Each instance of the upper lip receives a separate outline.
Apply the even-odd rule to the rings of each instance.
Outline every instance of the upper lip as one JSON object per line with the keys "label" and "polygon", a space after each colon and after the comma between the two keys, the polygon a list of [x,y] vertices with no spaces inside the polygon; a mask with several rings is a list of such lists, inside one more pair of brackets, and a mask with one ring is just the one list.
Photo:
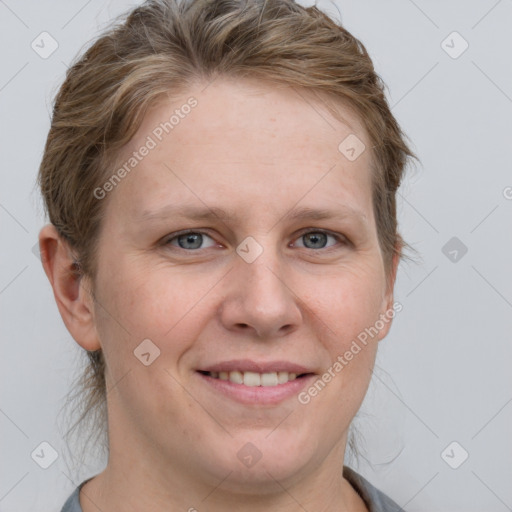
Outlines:
{"label": "upper lip", "polygon": [[234,371],[263,373],[284,372],[300,374],[309,373],[313,373],[311,370],[303,366],[287,361],[256,361],[245,359],[239,360],[231,360],[218,363],[199,368],[199,371],[212,372],[227,372]]}

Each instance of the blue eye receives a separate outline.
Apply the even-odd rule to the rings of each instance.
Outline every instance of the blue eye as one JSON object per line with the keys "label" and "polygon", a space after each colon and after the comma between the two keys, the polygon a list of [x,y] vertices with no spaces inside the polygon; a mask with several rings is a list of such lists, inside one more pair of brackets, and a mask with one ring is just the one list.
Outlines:
{"label": "blue eye", "polygon": [[[217,246],[217,243],[208,235],[201,231],[196,231],[188,230],[174,235],[166,239],[163,243],[165,246],[169,245],[189,251],[193,251]],[[343,236],[334,234],[320,230],[311,230],[300,235],[296,240],[303,240],[302,244],[297,247],[314,250],[327,249],[337,244],[345,245],[347,242]],[[203,244],[207,238],[211,241],[209,245],[205,246]],[[335,242],[327,245],[329,238]]]}
{"label": "blue eye", "polygon": [[326,248],[326,244],[329,237],[336,241],[338,239],[335,236],[322,231],[310,231],[300,236],[298,240],[304,240],[304,247],[311,249],[321,249]]}
{"label": "blue eye", "polygon": [[205,237],[210,239],[213,243],[209,246],[211,247],[215,245],[213,239],[204,233],[200,232],[190,232],[186,232],[168,239],[165,243],[167,245],[177,245],[171,242],[177,241],[178,246],[183,249],[188,250],[194,250],[202,248],[201,246]]}

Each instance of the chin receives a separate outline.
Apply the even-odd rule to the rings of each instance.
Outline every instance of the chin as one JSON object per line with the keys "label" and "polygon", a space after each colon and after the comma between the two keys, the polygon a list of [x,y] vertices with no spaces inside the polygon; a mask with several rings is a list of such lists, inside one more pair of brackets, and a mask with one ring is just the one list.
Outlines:
{"label": "chin", "polygon": [[[301,475],[306,473],[308,466],[316,466],[313,460],[315,456],[313,446],[309,446],[305,439],[301,439],[288,435],[265,432],[265,434],[258,433],[230,438],[229,445],[218,449],[219,457],[212,460],[209,469],[214,472],[218,482],[224,479],[221,488],[227,491],[251,494],[271,494],[275,492],[282,492],[282,485],[287,486],[286,482],[290,483],[301,479]],[[270,438],[275,435],[274,439]]]}

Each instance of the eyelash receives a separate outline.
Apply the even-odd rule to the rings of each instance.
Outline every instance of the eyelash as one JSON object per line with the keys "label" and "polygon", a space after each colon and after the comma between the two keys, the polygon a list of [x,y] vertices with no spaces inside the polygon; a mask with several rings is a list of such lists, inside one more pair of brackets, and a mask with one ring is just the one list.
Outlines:
{"label": "eyelash", "polygon": [[[300,232],[296,239],[298,239],[310,233],[321,233],[330,236],[343,246],[346,246],[350,244],[349,240],[345,237],[327,230],[319,229],[311,229]],[[163,239],[162,245],[165,246],[172,245],[169,243],[182,236],[189,234],[199,234],[207,236],[213,240],[213,237],[206,231],[194,229],[187,230],[184,230],[173,234]],[[339,248],[339,247],[333,246],[317,249],[312,249],[305,247],[300,248],[316,252],[323,251],[328,251]],[[202,249],[185,249],[181,247],[172,246],[179,250],[189,252],[198,252]]]}

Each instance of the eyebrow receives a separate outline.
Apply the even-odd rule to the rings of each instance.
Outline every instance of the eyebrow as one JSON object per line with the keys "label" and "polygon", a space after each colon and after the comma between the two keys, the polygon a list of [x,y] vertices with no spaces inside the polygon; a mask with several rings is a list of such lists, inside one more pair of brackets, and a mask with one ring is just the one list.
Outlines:
{"label": "eyebrow", "polygon": [[[241,218],[239,214],[231,213],[220,207],[169,205],[157,211],[144,210],[136,222],[143,223],[170,218],[180,218],[192,220],[212,220],[216,218],[224,222],[231,222]],[[361,211],[345,205],[340,205],[340,210],[323,209],[303,207],[292,209],[277,222],[285,220],[291,221],[310,220],[320,220],[335,219],[339,220],[352,219],[356,220],[363,224],[367,224],[367,216]]]}

